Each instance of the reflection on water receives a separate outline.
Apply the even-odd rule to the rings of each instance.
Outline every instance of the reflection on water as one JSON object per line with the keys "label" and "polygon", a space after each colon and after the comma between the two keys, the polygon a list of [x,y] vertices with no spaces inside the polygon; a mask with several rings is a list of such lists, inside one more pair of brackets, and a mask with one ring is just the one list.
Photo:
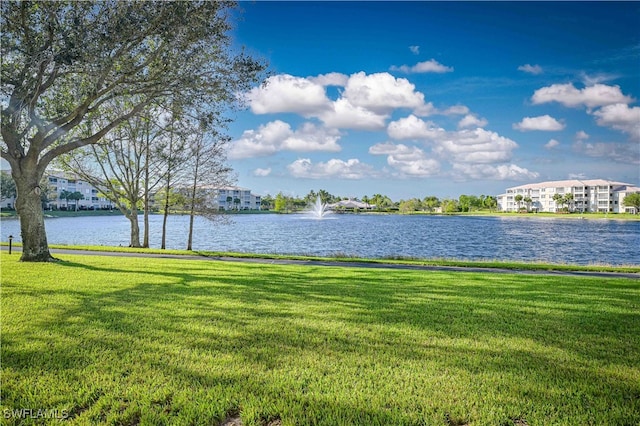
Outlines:
{"label": "reflection on water", "polygon": [[[216,224],[202,218],[196,219],[193,246],[195,250],[322,255],[340,254],[374,258],[397,256],[428,258],[487,259],[517,260],[585,264],[596,263],[619,264],[640,264],[640,222],[634,221],[559,219],[548,218],[372,215],[333,215],[331,220],[304,220],[306,215],[249,214],[232,216],[231,224]],[[129,222],[125,217],[101,217],[53,218],[45,220],[49,242],[53,244],[82,244],[124,246],[129,244]],[[188,216],[170,216],[168,225],[167,248],[182,249],[186,247],[188,227]],[[151,247],[160,247],[162,216],[151,216]],[[15,220],[2,220],[1,239],[6,242],[8,235],[20,236],[19,222]]]}

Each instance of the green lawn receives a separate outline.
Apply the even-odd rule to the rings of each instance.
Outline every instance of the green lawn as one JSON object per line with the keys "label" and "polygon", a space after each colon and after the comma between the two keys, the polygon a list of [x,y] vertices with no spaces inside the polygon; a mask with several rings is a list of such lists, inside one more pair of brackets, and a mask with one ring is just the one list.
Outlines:
{"label": "green lawn", "polygon": [[[247,264],[183,260],[60,255],[64,262],[53,264],[19,263],[19,256],[1,252],[2,421],[7,424],[49,424],[45,416],[67,417],[66,424],[218,425],[239,415],[245,425],[636,425],[640,423],[640,280],[550,276],[434,272]],[[27,420],[12,416],[19,409],[28,410]]]}

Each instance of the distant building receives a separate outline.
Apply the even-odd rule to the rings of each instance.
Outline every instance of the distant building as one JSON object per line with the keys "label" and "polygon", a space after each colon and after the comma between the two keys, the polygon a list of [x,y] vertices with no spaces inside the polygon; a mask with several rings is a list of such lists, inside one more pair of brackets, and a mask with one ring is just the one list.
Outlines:
{"label": "distant building", "polygon": [[251,193],[250,189],[233,186],[229,186],[227,187],[215,188],[211,190],[216,201],[219,210],[224,210],[228,211],[233,210],[261,210],[261,197]]}
{"label": "distant building", "polygon": [[47,178],[51,195],[49,200],[45,205],[45,209],[76,209],[76,200],[67,200],[61,197],[62,191],[73,192],[79,192],[83,198],[77,201],[77,208],[82,210],[113,209],[114,207],[113,203],[101,195],[100,191],[87,182],[80,179],[72,173],[68,173],[59,171],[55,171],[48,174]]}
{"label": "distant building", "polygon": [[[532,211],[543,212],[556,212],[567,205],[557,205],[553,198],[555,194],[573,194],[573,199],[568,206],[570,211],[589,212],[636,213],[635,208],[624,206],[623,201],[628,193],[640,192],[640,188],[631,184],[597,179],[592,180],[574,180],[552,181],[522,185],[505,189],[506,193],[502,194],[497,197],[499,211],[514,212],[524,208]],[[521,195],[525,198],[530,198],[531,202],[527,204],[524,200],[519,203],[514,200],[517,195]]]}
{"label": "distant building", "polygon": [[336,203],[330,204],[327,207],[333,210],[371,210],[375,208],[375,206],[368,203],[361,202],[354,200],[351,199],[347,200],[342,200]]}

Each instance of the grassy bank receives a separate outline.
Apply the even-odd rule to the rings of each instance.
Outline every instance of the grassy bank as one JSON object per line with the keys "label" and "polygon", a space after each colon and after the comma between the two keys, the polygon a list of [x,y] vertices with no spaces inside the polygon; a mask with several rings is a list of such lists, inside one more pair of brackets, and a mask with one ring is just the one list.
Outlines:
{"label": "grassy bank", "polygon": [[[70,424],[221,424],[227,419],[241,417],[244,424],[409,425],[637,424],[640,420],[640,287],[639,280],[466,273],[448,273],[226,263],[183,260],[60,255],[64,261],[56,264],[24,264],[1,252],[2,279],[2,410],[39,409],[67,417]],[[10,415],[5,423],[21,423]],[[37,423],[34,418],[20,424]]]}
{"label": "grassy bank", "polygon": [[[328,262],[352,263],[393,264],[424,266],[434,266],[501,269],[531,271],[563,271],[640,273],[640,265],[612,265],[602,264],[582,265],[535,262],[520,262],[500,260],[485,260],[471,261],[467,260],[438,258],[434,259],[426,259],[402,257],[382,258],[362,258],[347,256],[324,257],[307,255],[295,255],[204,251],[193,251],[169,249],[165,250],[153,248],[136,248],[113,246],[97,246],[89,245],[83,246],[49,245],[53,249],[78,250],[118,253],[140,253],[147,254],[197,256],[218,258],[222,257],[229,258],[239,258],[291,260]],[[8,246],[8,242],[0,242],[0,246]],[[20,247],[21,243],[14,243],[13,247]]]}

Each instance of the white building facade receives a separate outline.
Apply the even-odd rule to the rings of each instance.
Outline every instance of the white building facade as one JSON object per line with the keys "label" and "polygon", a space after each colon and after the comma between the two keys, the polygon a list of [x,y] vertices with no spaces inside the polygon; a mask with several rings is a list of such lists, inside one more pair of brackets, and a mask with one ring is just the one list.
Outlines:
{"label": "white building facade", "polygon": [[251,193],[250,189],[239,187],[231,186],[227,187],[217,188],[213,189],[214,196],[219,210],[223,210],[227,211],[234,210],[261,210],[261,197]]}
{"label": "white building facade", "polygon": [[[539,212],[555,212],[567,207],[572,211],[580,212],[623,213],[636,213],[635,208],[625,206],[623,202],[626,195],[631,193],[640,192],[640,188],[631,184],[599,179],[592,180],[574,180],[552,181],[529,184],[508,188],[505,193],[497,197],[499,211],[516,212],[522,209]],[[571,193],[574,199],[567,204],[559,204],[553,199],[556,194],[563,196]],[[515,201],[518,195],[523,197],[522,202]],[[530,202],[523,201],[530,198]]]}
{"label": "white building facade", "polygon": [[[47,178],[51,196],[45,207],[46,209],[71,210],[105,210],[114,208],[113,203],[100,194],[100,191],[87,182],[80,179],[76,176],[72,174],[61,172],[51,172]],[[66,199],[62,197],[63,191],[74,193],[80,193],[83,197],[79,200]]]}

